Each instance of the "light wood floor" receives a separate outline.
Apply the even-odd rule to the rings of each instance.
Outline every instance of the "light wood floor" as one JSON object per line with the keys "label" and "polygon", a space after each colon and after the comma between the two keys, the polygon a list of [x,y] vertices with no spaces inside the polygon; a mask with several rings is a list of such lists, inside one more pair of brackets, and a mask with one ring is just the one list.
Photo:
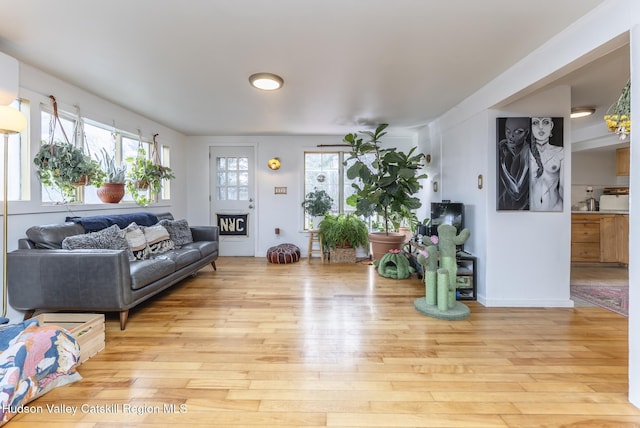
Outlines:
{"label": "light wood floor", "polygon": [[[444,321],[425,317],[413,309],[413,299],[423,295],[423,285],[416,279],[398,281],[382,278],[369,265],[322,265],[318,260],[287,265],[268,265],[263,258],[220,258],[217,273],[209,268],[132,311],[126,330],[120,332],[117,317],[108,315],[106,349],[79,367],[84,380],[52,391],[31,404],[45,407],[42,414],[17,415],[8,426],[87,427],[136,426],[319,427],[640,427],[640,410],[628,403],[627,318],[594,306],[569,309],[488,308],[470,302],[472,316],[465,321]],[[81,406],[75,415],[49,413],[45,405]],[[90,413],[101,410],[116,410],[112,413]],[[175,404],[175,413],[166,411]]]}

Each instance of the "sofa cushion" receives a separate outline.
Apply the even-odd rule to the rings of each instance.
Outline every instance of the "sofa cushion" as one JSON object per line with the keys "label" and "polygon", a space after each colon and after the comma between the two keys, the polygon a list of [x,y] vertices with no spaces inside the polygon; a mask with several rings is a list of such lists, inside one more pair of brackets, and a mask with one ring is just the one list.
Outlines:
{"label": "sofa cushion", "polygon": [[181,269],[181,268],[197,261],[202,258],[200,251],[198,249],[194,249],[180,248],[155,256],[156,259],[160,258],[164,258],[172,260],[175,264],[175,270]]}
{"label": "sofa cushion", "polygon": [[193,242],[193,238],[191,230],[188,223],[186,219],[173,220],[163,219],[157,223],[165,227],[169,233],[171,239],[174,243],[176,247],[180,247],[183,245]]}
{"label": "sofa cushion", "polygon": [[67,250],[86,249],[100,249],[123,250],[128,251],[129,247],[122,231],[116,224],[100,231],[66,237],[62,242],[62,248]]}
{"label": "sofa cushion", "polygon": [[153,259],[130,261],[131,287],[134,291],[140,289],[147,285],[168,275],[175,271],[175,264],[173,260],[166,258],[155,258]]}
{"label": "sofa cushion", "polygon": [[159,254],[164,253],[175,248],[174,244],[170,237],[169,233],[164,226],[157,224],[152,226],[142,228],[144,233],[145,239],[150,250],[151,254]]}
{"label": "sofa cushion", "polygon": [[149,259],[150,251],[142,229],[134,222],[130,224],[125,228],[123,230],[125,237],[129,247],[130,255],[130,260],[140,260]]}
{"label": "sofa cushion", "polygon": [[197,241],[187,244],[182,247],[184,249],[197,249],[200,253],[202,257],[205,257],[212,254],[216,253],[218,250],[218,241]]}
{"label": "sofa cushion", "polygon": [[67,222],[62,224],[53,224],[34,226],[27,229],[26,234],[29,239],[35,244],[36,248],[45,249],[62,249],[62,241],[67,237],[85,233],[84,229],[81,225],[71,222]]}

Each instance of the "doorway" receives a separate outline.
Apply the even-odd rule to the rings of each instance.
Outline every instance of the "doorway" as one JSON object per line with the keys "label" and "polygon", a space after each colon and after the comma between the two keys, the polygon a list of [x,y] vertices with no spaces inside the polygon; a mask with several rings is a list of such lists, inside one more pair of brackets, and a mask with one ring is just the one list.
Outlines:
{"label": "doorway", "polygon": [[216,146],[210,148],[210,208],[211,224],[218,225],[220,234],[220,246],[219,251],[221,256],[255,256],[256,233],[255,209],[256,205],[255,186],[255,148],[246,146]]}

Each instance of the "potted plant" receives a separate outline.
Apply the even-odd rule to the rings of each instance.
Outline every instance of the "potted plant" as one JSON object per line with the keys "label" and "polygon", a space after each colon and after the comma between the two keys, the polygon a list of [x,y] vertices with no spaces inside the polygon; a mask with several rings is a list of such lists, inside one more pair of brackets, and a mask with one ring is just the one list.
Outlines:
{"label": "potted plant", "polygon": [[[421,206],[421,201],[415,195],[422,186],[419,180],[427,178],[426,174],[419,174],[424,154],[414,154],[416,147],[412,148],[408,153],[401,152],[394,148],[383,148],[381,142],[388,124],[381,124],[373,132],[369,131],[347,134],[343,140],[351,146],[350,156],[345,162],[345,166],[353,159],[353,164],[347,169],[347,177],[352,180],[357,179],[352,185],[356,192],[347,199],[348,203],[356,208],[356,214],[367,217],[376,214],[383,218],[384,232],[370,233],[369,238],[372,245],[373,259],[378,260],[391,248],[401,249],[405,235],[389,231],[393,214],[413,211]],[[373,157],[373,161],[367,162],[369,157]]]}
{"label": "potted plant", "polygon": [[333,200],[325,190],[314,188],[314,190],[306,195],[302,205],[305,211],[311,218],[309,222],[310,228],[313,229],[314,219],[316,217],[324,216],[329,213],[333,203]]}
{"label": "potted plant", "polygon": [[39,150],[33,160],[39,180],[46,186],[57,187],[65,198],[72,202],[75,201],[77,186],[88,185],[100,186],[104,175],[99,163],[84,153],[81,148],[67,142],[57,142],[47,143],[43,141]]}
{"label": "potted plant", "polygon": [[405,243],[409,242],[417,231],[417,226],[419,222],[418,218],[414,211],[411,211],[403,207],[400,212],[392,212],[390,217],[390,221],[396,231],[406,236]]}
{"label": "potted plant", "polygon": [[156,163],[147,157],[146,151],[142,147],[138,147],[137,156],[124,159],[129,165],[126,184],[126,190],[130,193],[137,204],[143,206],[147,206],[153,202],[153,195],[161,192],[163,180],[167,180],[175,178],[170,167],[164,166]]}
{"label": "potted plant", "polygon": [[329,260],[334,263],[339,262],[355,262],[356,248],[365,246],[369,244],[368,230],[365,222],[352,213],[347,214],[341,213],[337,215],[327,214],[318,226],[320,232],[322,236],[323,245],[329,253]]}
{"label": "potted plant", "polygon": [[102,156],[100,163],[102,169],[105,175],[104,182],[97,190],[97,194],[100,200],[105,203],[119,203],[125,195],[125,176],[127,168],[126,164],[117,165],[114,157],[109,155],[107,151],[103,148],[101,152]]}

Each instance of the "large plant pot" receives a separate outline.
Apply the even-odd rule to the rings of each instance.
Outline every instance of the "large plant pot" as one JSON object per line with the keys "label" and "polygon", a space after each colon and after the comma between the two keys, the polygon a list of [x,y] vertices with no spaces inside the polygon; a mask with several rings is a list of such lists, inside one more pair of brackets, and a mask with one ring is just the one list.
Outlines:
{"label": "large plant pot", "polygon": [[97,189],[97,194],[100,200],[105,203],[119,203],[123,198],[125,194],[125,183],[104,183],[103,186]]}
{"label": "large plant pot", "polygon": [[392,249],[396,249],[401,250],[404,245],[406,237],[404,234],[393,232],[386,233],[384,232],[374,232],[369,234],[369,238],[373,260],[379,260]]}

